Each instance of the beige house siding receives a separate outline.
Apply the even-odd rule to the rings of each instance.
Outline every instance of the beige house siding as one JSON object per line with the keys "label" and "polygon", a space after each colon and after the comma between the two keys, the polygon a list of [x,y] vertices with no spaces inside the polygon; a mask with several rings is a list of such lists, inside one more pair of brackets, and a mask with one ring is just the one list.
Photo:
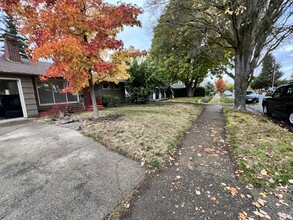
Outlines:
{"label": "beige house siding", "polygon": [[28,117],[34,117],[38,116],[38,111],[37,107],[36,100],[33,83],[32,78],[34,77],[30,76],[24,76],[12,74],[4,74],[0,73],[0,78],[4,78],[17,79],[15,80],[20,79],[21,83],[22,90],[24,98],[27,114]]}

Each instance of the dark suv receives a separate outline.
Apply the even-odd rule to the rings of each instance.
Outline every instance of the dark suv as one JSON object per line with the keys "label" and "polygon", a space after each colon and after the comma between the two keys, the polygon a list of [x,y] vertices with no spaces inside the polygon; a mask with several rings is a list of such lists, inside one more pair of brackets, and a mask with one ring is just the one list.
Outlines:
{"label": "dark suv", "polygon": [[282,116],[287,117],[291,125],[293,125],[293,82],[289,83],[289,84],[278,87],[274,92],[271,97],[267,97],[263,99],[262,105],[263,107],[263,113],[267,115],[274,114]]}

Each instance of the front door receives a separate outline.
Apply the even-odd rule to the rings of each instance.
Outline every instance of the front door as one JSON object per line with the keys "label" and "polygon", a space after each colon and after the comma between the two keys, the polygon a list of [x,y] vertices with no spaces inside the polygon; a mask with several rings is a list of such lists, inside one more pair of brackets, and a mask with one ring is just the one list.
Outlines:
{"label": "front door", "polygon": [[23,113],[18,89],[17,80],[6,80],[0,79],[0,119],[5,119],[12,118],[23,117]]}

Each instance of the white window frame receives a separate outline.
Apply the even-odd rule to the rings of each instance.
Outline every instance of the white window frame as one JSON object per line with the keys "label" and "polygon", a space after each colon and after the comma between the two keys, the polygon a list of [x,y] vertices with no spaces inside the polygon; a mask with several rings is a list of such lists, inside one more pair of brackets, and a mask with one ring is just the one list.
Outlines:
{"label": "white window frame", "polygon": [[21,80],[20,78],[12,78],[0,77],[0,80],[9,80],[16,81],[17,83],[18,90],[20,99],[21,106],[22,108],[23,116],[24,118],[28,118],[28,117],[25,101],[22,87]]}
{"label": "white window frame", "polygon": [[76,95],[77,99],[77,101],[70,101],[69,103],[67,93],[66,94],[66,102],[60,102],[56,103],[55,96],[53,90],[51,90],[53,98],[54,103],[48,103],[44,104],[40,102],[40,97],[38,89],[37,79],[35,79],[36,93],[37,91],[38,102],[39,106],[48,106],[57,105],[61,104],[59,105],[66,104],[74,104],[79,103],[80,99],[79,101],[79,95]]}

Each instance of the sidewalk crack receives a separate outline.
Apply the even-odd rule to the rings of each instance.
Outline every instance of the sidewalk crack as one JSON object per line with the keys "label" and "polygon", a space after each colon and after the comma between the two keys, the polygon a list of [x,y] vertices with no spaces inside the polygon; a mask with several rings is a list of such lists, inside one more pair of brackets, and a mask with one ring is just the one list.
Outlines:
{"label": "sidewalk crack", "polygon": [[121,196],[123,196],[123,192],[121,188],[119,176],[118,171],[118,166],[119,168],[118,164],[125,158],[122,158],[116,162],[116,166],[115,171],[117,182],[118,189],[120,193]]}

